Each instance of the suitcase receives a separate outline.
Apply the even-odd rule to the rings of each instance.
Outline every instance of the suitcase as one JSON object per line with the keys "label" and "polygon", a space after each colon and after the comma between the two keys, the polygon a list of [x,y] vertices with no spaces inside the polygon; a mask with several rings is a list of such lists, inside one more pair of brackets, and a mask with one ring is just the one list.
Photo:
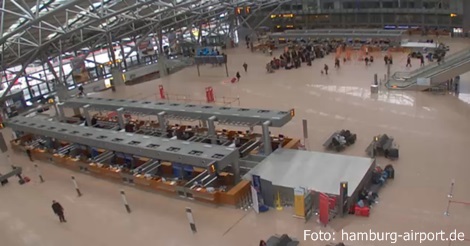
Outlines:
{"label": "suitcase", "polygon": [[31,181],[29,177],[26,176],[22,179],[26,182],[24,183],[27,183]]}
{"label": "suitcase", "polygon": [[18,181],[20,185],[26,184],[24,183],[26,182],[22,179],[21,179]]}
{"label": "suitcase", "polygon": [[388,150],[388,158],[391,159],[398,159],[399,157],[399,150],[395,148],[392,148]]}
{"label": "suitcase", "polygon": [[358,206],[356,206],[355,210],[355,214],[356,216],[360,216],[369,217],[370,212],[370,208],[368,207],[362,207],[362,208]]}
{"label": "suitcase", "polygon": [[231,81],[231,83],[235,83],[237,80],[237,78],[232,78]]}

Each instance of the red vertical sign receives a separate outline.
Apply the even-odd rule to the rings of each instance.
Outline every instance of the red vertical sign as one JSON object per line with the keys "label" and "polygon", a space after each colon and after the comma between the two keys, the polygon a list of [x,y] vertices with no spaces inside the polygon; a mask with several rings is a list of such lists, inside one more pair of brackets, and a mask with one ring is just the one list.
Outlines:
{"label": "red vertical sign", "polygon": [[162,99],[166,99],[165,93],[163,85],[159,85],[159,91],[161,100]]}
{"label": "red vertical sign", "polygon": [[208,103],[215,102],[214,94],[213,92],[213,88],[211,87],[207,87],[206,90],[206,98]]}
{"label": "red vertical sign", "polygon": [[326,194],[320,193],[319,196],[319,217],[320,223],[322,223],[325,227],[328,223],[329,219],[329,198]]}

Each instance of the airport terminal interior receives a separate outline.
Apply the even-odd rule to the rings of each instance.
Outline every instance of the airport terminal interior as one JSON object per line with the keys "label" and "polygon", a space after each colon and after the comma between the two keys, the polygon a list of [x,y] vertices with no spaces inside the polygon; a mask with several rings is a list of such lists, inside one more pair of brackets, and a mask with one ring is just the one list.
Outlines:
{"label": "airport terminal interior", "polygon": [[[461,246],[470,245],[470,186],[467,148],[470,141],[470,54],[470,1],[446,0],[370,0],[366,1],[344,0],[151,0],[129,1],[107,0],[10,0],[0,2],[1,34],[0,137],[0,245],[9,246],[112,246],[144,244],[178,246],[222,245],[231,246],[281,246],[304,245],[323,246],[442,245]],[[419,240],[380,240],[343,238],[341,232],[446,232],[462,232],[459,238]],[[305,230],[331,233],[332,238],[304,238]],[[58,220],[62,213],[67,221]]]}

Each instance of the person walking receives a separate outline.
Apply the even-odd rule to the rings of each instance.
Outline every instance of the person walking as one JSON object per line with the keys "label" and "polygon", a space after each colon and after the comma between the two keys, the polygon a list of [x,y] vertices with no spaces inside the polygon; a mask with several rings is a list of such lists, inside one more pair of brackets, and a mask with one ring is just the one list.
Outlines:
{"label": "person walking", "polygon": [[335,68],[338,68],[339,70],[340,66],[340,61],[337,57],[335,60]]}
{"label": "person walking", "polygon": [[412,67],[411,62],[411,58],[409,55],[407,58],[407,62],[406,67]]}
{"label": "person walking", "polygon": [[239,81],[241,77],[240,73],[238,71],[236,74],[237,81]]}
{"label": "person walking", "polygon": [[32,163],[34,161],[32,155],[31,149],[28,147],[26,149],[26,153]]}
{"label": "person walking", "polygon": [[64,211],[64,210],[60,203],[56,202],[58,201],[53,200],[52,203],[52,208],[54,213],[58,216],[61,223],[63,223],[68,222],[65,220]]}
{"label": "person walking", "polygon": [[328,75],[328,70],[329,68],[327,64],[324,65],[325,74]]}
{"label": "person walking", "polygon": [[420,65],[421,67],[425,66],[424,56],[421,56],[420,61]]}
{"label": "person walking", "polygon": [[243,66],[245,73],[247,72],[247,68],[248,66],[246,62],[245,63],[244,61]]}

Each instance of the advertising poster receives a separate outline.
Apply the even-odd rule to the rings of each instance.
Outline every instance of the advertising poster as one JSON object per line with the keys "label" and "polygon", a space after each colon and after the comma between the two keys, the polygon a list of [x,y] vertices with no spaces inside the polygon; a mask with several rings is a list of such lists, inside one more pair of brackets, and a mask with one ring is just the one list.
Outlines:
{"label": "advertising poster", "polygon": [[253,175],[252,178],[252,184],[254,188],[257,192],[259,195],[261,192],[261,180],[260,176],[256,175]]}
{"label": "advertising poster", "polygon": [[77,83],[78,84],[86,82],[90,79],[89,74],[87,70],[85,65],[85,61],[84,57],[77,57],[71,60],[72,76],[76,84]]}
{"label": "advertising poster", "polygon": [[251,192],[253,204],[253,208],[256,213],[259,213],[259,204],[257,191],[252,185],[251,188]]}
{"label": "advertising poster", "polygon": [[325,227],[328,223],[329,219],[329,198],[326,194],[320,193],[319,196],[319,217],[320,223],[324,225]]}

